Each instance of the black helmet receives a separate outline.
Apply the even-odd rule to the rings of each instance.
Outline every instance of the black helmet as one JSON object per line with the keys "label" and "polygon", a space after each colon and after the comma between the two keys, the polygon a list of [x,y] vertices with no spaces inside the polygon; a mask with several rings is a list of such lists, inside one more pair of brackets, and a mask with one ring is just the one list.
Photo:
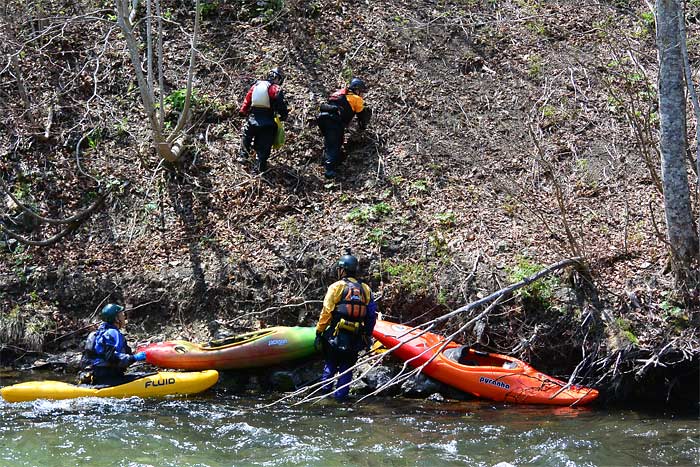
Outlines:
{"label": "black helmet", "polygon": [[284,80],[284,75],[279,67],[276,67],[271,70],[270,71],[268,75],[268,81],[273,82],[276,78],[281,86]]}
{"label": "black helmet", "polygon": [[347,274],[356,274],[359,268],[359,262],[357,258],[351,254],[350,250],[348,249],[345,254],[339,259],[337,264],[337,268],[345,270]]}
{"label": "black helmet", "polygon": [[120,312],[124,310],[124,307],[116,304],[111,303],[106,305],[102,308],[100,314],[100,318],[104,321],[109,323],[113,323]]}
{"label": "black helmet", "polygon": [[348,89],[354,92],[366,92],[367,88],[365,83],[362,79],[355,77],[353,77],[350,82]]}

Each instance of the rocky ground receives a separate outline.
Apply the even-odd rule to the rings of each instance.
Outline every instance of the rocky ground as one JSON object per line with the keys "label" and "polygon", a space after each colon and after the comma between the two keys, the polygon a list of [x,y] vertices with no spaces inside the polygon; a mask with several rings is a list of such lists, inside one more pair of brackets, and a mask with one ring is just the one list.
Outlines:
{"label": "rocky ground", "polygon": [[[381,297],[380,308],[388,320],[421,323],[483,297],[564,258],[582,257],[581,267],[560,271],[530,288],[510,295],[460,340],[524,359],[543,371],[600,388],[609,400],[689,401],[697,405],[700,308],[697,290],[677,290],[668,272],[656,143],[654,26],[645,5],[626,1],[355,1],[284,2],[205,2],[195,82],[196,100],[189,150],[179,165],[162,163],[148,145],[150,138],[124,39],[114,26],[112,10],[98,2],[56,2],[31,16],[24,5],[9,2],[2,15],[13,18],[2,46],[8,65],[0,71],[2,168],[3,189],[43,216],[64,219],[85,208],[110,186],[113,190],[96,212],[53,246],[27,246],[6,235],[0,246],[0,356],[10,365],[78,347],[104,302],[128,303],[131,339],[142,342],[174,337],[203,341],[224,330],[232,332],[279,324],[314,325],[335,259],[349,246],[361,258],[364,274]],[[278,64],[287,73],[284,88],[291,110],[285,147],[273,154],[270,171],[261,177],[235,161],[243,119],[236,113],[250,84]],[[324,179],[321,161],[322,141],[313,121],[320,101],[354,75],[364,77],[370,88],[365,100],[374,112],[368,132],[349,131],[345,167],[337,182]],[[175,91],[184,88],[194,3],[165,1],[165,83],[170,121],[175,122]],[[33,240],[47,239],[61,231],[61,225],[35,222],[6,196],[0,212],[4,227]],[[697,31],[700,9],[689,5],[689,38]],[[484,309],[449,320],[442,328],[447,333]],[[691,67],[698,68],[699,48],[689,41]]]}

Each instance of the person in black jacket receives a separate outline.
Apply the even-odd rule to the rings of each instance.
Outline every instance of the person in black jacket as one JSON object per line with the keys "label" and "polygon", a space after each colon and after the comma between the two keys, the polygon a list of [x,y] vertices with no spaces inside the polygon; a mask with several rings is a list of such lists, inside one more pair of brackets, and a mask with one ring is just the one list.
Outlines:
{"label": "person in black jacket", "polygon": [[320,111],[317,120],[321,133],[324,139],[324,153],[325,177],[332,179],[337,177],[337,171],[344,158],[342,151],[345,135],[345,130],[356,114],[358,118],[358,123],[361,130],[365,129],[371,117],[371,110],[365,106],[363,96],[367,89],[366,85],[362,79],[354,77],[346,88],[338,90],[329,97],[328,101],[320,106]]}
{"label": "person in black jacket", "polygon": [[257,170],[261,173],[267,170],[267,162],[271,152],[277,128],[274,118],[276,113],[283,122],[288,118],[288,110],[281,87],[284,80],[284,76],[279,68],[274,68],[269,73],[267,79],[258,81],[252,85],[246,95],[239,113],[248,118],[244,127],[241,148],[238,160],[242,162],[247,162],[251,149],[254,148],[257,156]]}

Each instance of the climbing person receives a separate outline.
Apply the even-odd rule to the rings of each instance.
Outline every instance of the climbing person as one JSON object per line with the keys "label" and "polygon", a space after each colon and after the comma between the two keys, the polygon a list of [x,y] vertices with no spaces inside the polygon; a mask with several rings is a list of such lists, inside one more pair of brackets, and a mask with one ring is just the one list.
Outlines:
{"label": "climbing person", "polygon": [[283,122],[288,118],[288,110],[281,87],[284,80],[284,76],[280,68],[273,68],[268,74],[267,79],[258,81],[249,88],[239,113],[248,119],[243,128],[242,141],[238,160],[243,163],[248,161],[251,149],[255,150],[257,157],[256,169],[260,173],[267,171],[268,161],[272,148],[277,129],[276,121],[274,120],[276,113]]}
{"label": "climbing person", "polygon": [[[347,398],[349,391],[349,384],[352,379],[352,371],[344,372],[356,364],[360,350],[370,348],[372,334],[377,318],[377,306],[369,285],[358,279],[359,260],[348,251],[340,258],[336,266],[337,281],[330,285],[325,296],[321,313],[316,328],[316,347],[322,349],[325,361],[322,376],[322,381],[327,381],[340,373],[334,394],[335,399],[341,401]],[[323,387],[327,393],[332,391],[334,383],[330,382]]]}
{"label": "climbing person", "polygon": [[137,361],[144,361],[146,357],[145,351],[134,354],[127,344],[125,337],[120,330],[126,325],[125,308],[117,304],[110,303],[103,307],[100,314],[102,322],[98,329],[88,336],[81,361],[82,370],[80,377],[80,383],[112,386],[126,383],[135,380],[142,375],[125,375],[128,366]]}
{"label": "climbing person", "polygon": [[358,125],[361,131],[365,129],[371,117],[371,110],[365,106],[363,95],[368,88],[361,78],[353,77],[348,86],[335,92],[329,97],[327,102],[320,105],[320,112],[317,118],[317,122],[324,140],[324,151],[323,155],[325,168],[325,177],[331,179],[336,178],[338,169],[344,159],[342,152],[345,136],[345,130],[349,125],[356,114],[358,118]]}

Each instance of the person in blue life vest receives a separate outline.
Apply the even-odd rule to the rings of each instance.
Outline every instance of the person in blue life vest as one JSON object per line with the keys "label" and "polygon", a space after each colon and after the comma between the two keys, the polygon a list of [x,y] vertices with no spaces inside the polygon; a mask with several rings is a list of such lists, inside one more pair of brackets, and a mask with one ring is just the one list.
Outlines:
{"label": "person in blue life vest", "polygon": [[261,173],[267,170],[269,157],[271,152],[277,128],[274,118],[275,114],[279,115],[280,120],[285,121],[288,116],[288,110],[281,87],[284,80],[284,76],[280,68],[274,68],[269,73],[267,79],[258,81],[249,88],[239,113],[248,119],[243,128],[243,134],[238,161],[244,163],[248,161],[251,149],[255,150],[257,157],[256,170]]}
{"label": "person in blue life vest", "polygon": [[[325,361],[321,380],[326,381],[354,366],[357,361],[360,350],[370,348],[372,334],[377,318],[377,307],[370,286],[357,278],[359,266],[358,260],[348,249],[346,254],[340,258],[336,266],[337,281],[330,285],[325,296],[321,313],[316,328],[316,347],[322,349]],[[349,384],[352,379],[352,370],[339,377],[334,394],[335,399],[341,401],[348,397]],[[329,382],[323,389],[328,393],[333,390],[333,383]]]}
{"label": "person in blue life vest", "polygon": [[80,377],[80,383],[112,386],[126,383],[132,381],[142,375],[125,375],[127,367],[137,361],[144,361],[146,357],[145,351],[134,354],[128,345],[124,336],[120,330],[125,326],[126,322],[124,307],[116,304],[107,304],[101,309],[100,316],[102,322],[98,329],[90,334],[86,342],[81,361],[82,370]]}
{"label": "person in blue life vest", "polygon": [[324,150],[323,154],[326,178],[333,179],[337,177],[337,172],[345,157],[342,152],[342,148],[345,138],[345,131],[356,114],[360,130],[365,130],[371,117],[371,110],[365,106],[363,96],[367,89],[365,82],[361,78],[353,77],[348,86],[335,92],[329,97],[327,102],[320,105],[320,112],[317,118],[317,122],[324,140]]}

